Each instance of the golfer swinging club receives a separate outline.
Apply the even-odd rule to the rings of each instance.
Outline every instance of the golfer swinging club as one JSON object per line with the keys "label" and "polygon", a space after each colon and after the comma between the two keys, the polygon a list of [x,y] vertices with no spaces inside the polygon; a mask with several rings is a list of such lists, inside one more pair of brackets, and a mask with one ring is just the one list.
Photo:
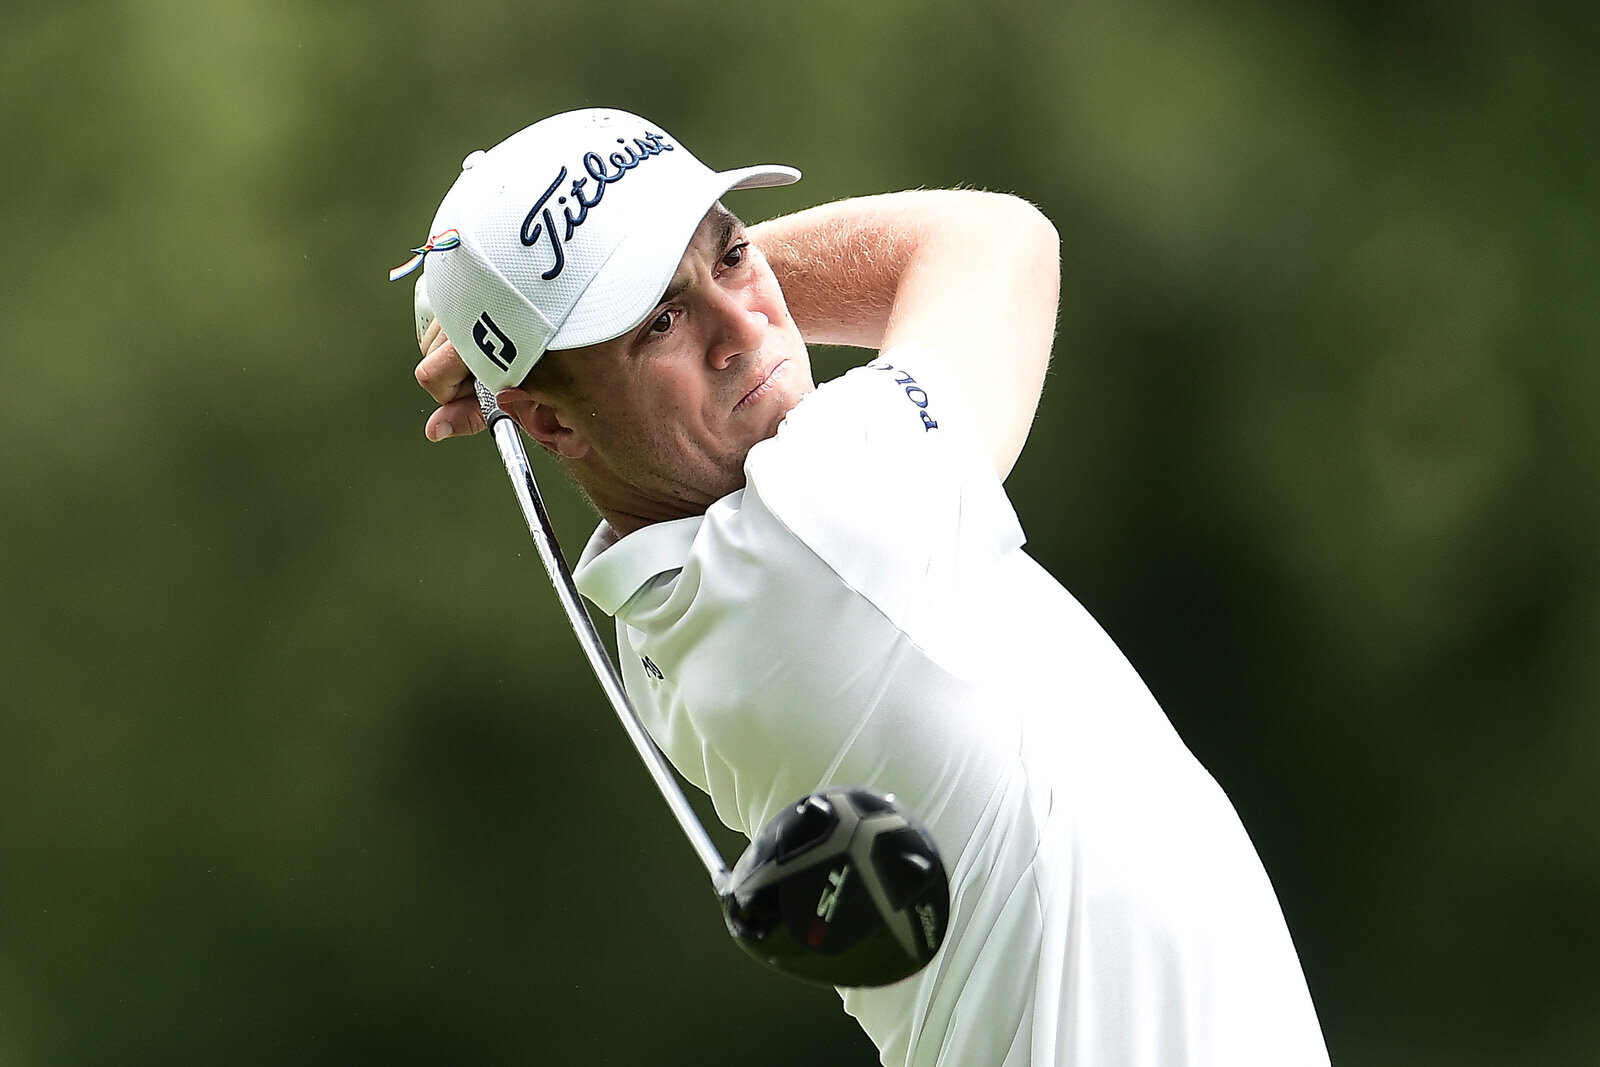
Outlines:
{"label": "golfer swinging club", "polygon": [[[622,111],[594,109],[553,116],[466,160],[420,252],[437,321],[424,332],[416,378],[439,405],[425,426],[432,441],[484,429],[473,380],[572,476],[602,517],[575,570],[582,594],[616,619],[623,681],[649,732],[682,775],[709,794],[722,821],[752,835],[794,798],[835,782],[893,793],[926,823],[949,866],[951,913],[943,946],[926,969],[894,985],[840,992],[887,1065],[1138,1067],[1295,1067],[1329,1062],[1313,1006],[1273,888],[1229,800],[1187,749],[1126,659],[1084,609],[1022,550],[1024,537],[1002,485],[1027,438],[1049,361],[1059,297],[1058,234],[1023,200],[975,191],[919,191],[841,200],[747,228],[719,202],[729,190],[790,183],[799,173],[781,166],[712,172],[661,127]],[[816,388],[806,343],[860,346],[874,359]]]}

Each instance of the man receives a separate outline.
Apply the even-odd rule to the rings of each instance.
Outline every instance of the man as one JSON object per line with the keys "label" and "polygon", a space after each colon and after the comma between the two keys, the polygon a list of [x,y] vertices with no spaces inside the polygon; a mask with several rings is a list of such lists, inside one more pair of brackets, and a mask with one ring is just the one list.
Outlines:
{"label": "man", "polygon": [[[492,386],[504,411],[568,470],[603,517],[576,570],[584,595],[616,618],[624,680],[650,732],[680,772],[711,795],[721,819],[749,835],[791,800],[825,784],[863,785],[894,793],[921,815],[945,854],[952,881],[951,929],[934,963],[915,977],[883,989],[840,991],[888,1065],[1296,1065],[1328,1062],[1313,1008],[1273,890],[1230,803],[1185,748],[1127,661],[1072,597],[1021,551],[1023,536],[1001,484],[1025,442],[1049,360],[1058,298],[1058,236],[1040,213],[1016,198],[969,191],[927,191],[845,200],[746,228],[719,203],[728,189],[792,182],[799,174],[780,166],[711,173],[659,127],[622,112],[591,110],[549,118],[469,161],[439,210],[424,257],[438,322],[424,334],[417,379],[439,404],[425,430],[434,441],[482,429],[469,374]],[[870,364],[815,388],[805,343],[843,343],[881,352]]]}

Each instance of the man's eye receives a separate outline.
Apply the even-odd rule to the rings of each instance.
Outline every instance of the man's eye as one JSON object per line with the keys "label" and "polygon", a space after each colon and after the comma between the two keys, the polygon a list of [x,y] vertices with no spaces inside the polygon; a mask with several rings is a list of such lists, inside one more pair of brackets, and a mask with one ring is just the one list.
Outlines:
{"label": "man's eye", "polygon": [[673,322],[673,314],[671,310],[663,310],[651,323],[649,327],[649,332],[654,333],[666,333],[671,329]]}
{"label": "man's eye", "polygon": [[741,241],[730,248],[723,258],[723,264],[727,267],[736,267],[744,261],[748,254],[748,241]]}

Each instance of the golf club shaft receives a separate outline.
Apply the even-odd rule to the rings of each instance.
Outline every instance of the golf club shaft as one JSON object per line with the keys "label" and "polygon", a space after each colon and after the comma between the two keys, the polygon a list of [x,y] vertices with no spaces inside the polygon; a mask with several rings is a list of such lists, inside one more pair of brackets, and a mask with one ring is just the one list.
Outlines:
{"label": "golf club shaft", "polygon": [[585,607],[561,551],[528,458],[514,422],[497,406],[493,394],[481,383],[476,384],[477,397],[540,556],[575,633],[604,692],[665,801],[711,877],[720,896],[729,877],[721,855],[683,793],[669,764],[648,734],[627,695],[619,675]]}

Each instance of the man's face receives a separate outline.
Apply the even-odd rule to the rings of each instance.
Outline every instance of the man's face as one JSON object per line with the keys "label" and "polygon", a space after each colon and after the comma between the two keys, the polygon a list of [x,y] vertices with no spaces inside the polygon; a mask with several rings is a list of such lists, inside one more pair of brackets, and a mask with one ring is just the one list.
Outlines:
{"label": "man's face", "polygon": [[751,446],[774,435],[787,412],[814,387],[807,350],[766,259],[749,243],[742,224],[718,205],[703,219],[660,303],[641,326],[617,339],[584,348],[548,353],[570,380],[570,395],[549,401],[575,436],[563,453],[576,461],[580,480],[603,512],[646,523],[702,513],[709,504],[744,485],[743,463]]}

